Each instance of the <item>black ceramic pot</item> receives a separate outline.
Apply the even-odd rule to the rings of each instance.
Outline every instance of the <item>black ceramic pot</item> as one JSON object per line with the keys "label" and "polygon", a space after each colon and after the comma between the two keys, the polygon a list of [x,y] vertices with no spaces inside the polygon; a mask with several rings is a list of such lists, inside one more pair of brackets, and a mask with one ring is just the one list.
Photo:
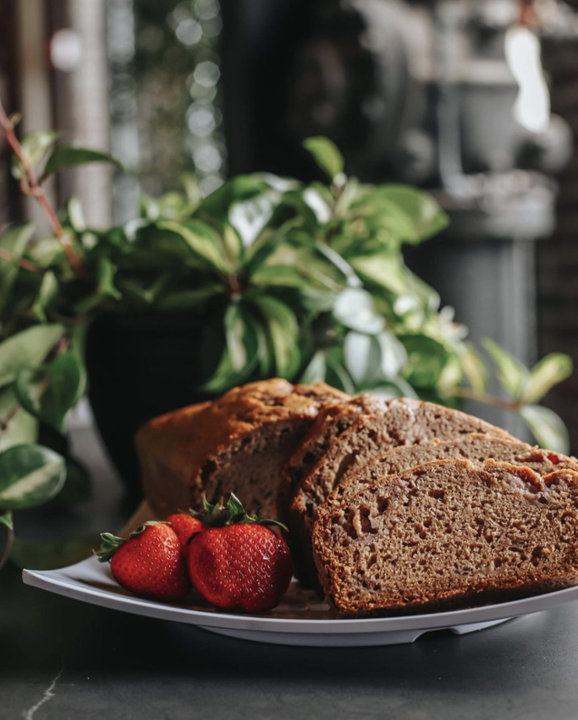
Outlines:
{"label": "black ceramic pot", "polygon": [[126,484],[130,502],[140,499],[140,473],[133,441],[135,432],[148,420],[159,415],[209,398],[198,390],[202,375],[202,363],[200,333],[205,320],[202,315],[171,313],[104,314],[93,321],[87,333],[86,354],[90,401],[97,426],[107,451]]}

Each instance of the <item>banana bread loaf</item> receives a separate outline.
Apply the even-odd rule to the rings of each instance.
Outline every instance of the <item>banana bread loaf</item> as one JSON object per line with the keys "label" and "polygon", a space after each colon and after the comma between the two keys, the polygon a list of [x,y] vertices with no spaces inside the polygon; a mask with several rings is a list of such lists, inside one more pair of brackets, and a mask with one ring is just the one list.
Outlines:
{"label": "banana bread loaf", "polygon": [[578,583],[578,472],[559,470],[542,478],[530,469],[490,461],[481,469],[462,459],[432,462],[377,481],[316,521],[313,532],[314,556],[327,599],[341,615],[354,616],[399,612],[424,612],[453,607],[464,607],[557,589]]}
{"label": "banana bread loaf", "polygon": [[328,404],[345,401],[348,396],[322,383],[294,386],[283,379],[274,379],[234,388],[216,401],[187,407],[152,420],[137,432],[136,445],[141,465],[144,493],[154,510],[164,516],[177,509],[199,508],[204,493],[211,502],[233,491],[239,494],[248,510],[274,518],[277,486],[282,467],[314,421],[320,409]]}

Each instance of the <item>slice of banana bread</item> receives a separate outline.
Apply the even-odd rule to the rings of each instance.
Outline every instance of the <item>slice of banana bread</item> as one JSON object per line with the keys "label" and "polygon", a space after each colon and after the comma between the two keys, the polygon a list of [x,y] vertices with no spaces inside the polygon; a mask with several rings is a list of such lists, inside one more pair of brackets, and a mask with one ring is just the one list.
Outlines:
{"label": "slice of banana bread", "polygon": [[332,511],[334,507],[346,502],[366,486],[385,476],[399,473],[405,470],[431,461],[443,459],[465,459],[477,466],[482,466],[487,460],[491,460],[529,467],[540,475],[545,476],[557,470],[567,469],[578,471],[578,459],[569,457],[518,441],[476,433],[472,433],[447,440],[434,439],[419,445],[398,447],[371,461],[359,470],[349,471],[343,478],[324,504],[318,508],[318,514]]}
{"label": "slice of banana bread", "polygon": [[348,396],[322,383],[294,386],[285,380],[275,379],[246,385],[230,391],[217,400],[187,407],[152,420],[137,432],[136,444],[141,464],[144,493],[154,510],[164,516],[177,509],[200,508],[203,493],[212,502],[233,491],[238,494],[247,509],[267,517],[275,517],[275,503],[281,468],[314,421],[320,409],[328,404],[346,400]]}
{"label": "slice of banana bread", "polygon": [[311,530],[317,509],[328,497],[348,471],[353,472],[390,449],[400,446],[420,444],[434,438],[447,439],[475,432],[513,439],[508,433],[478,418],[436,404],[403,398],[380,403],[379,408],[359,415],[345,432],[333,441],[326,452],[300,482],[294,494],[287,523],[290,530],[289,538],[292,545],[301,548],[305,563],[300,562],[298,557],[295,563],[296,574],[304,585],[316,586],[316,574],[311,555]]}
{"label": "slice of banana bread", "polygon": [[371,395],[361,395],[347,400],[341,403],[337,402],[321,409],[305,437],[288,460],[283,469],[279,486],[277,505],[278,518],[284,522],[289,521],[289,512],[295,491],[301,480],[328,450],[333,441],[349,428],[358,416],[363,412],[374,412],[382,407],[382,402]]}
{"label": "slice of banana bread", "polygon": [[327,599],[341,615],[356,616],[396,612],[426,612],[444,608],[469,606],[548,591],[578,583],[578,472],[559,470],[542,478],[531,469],[490,461],[481,469],[462,459],[429,463],[380,480],[356,494],[346,503],[316,521],[313,533],[314,556]]}

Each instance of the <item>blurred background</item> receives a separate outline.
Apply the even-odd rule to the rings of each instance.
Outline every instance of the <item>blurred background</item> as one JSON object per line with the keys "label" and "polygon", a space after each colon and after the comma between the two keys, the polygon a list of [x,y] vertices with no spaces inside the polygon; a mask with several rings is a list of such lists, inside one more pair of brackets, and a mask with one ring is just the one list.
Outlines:
{"label": "blurred background", "polygon": [[[75,193],[83,203],[88,223],[103,226],[133,219],[141,192],[156,195],[177,188],[182,170],[194,173],[205,196],[231,174],[264,170],[311,179],[318,173],[300,143],[305,136],[323,134],[334,140],[345,155],[347,172],[369,182],[402,181],[433,191],[451,218],[451,227],[437,238],[407,252],[407,263],[440,293],[443,303],[457,308],[457,319],[469,326],[472,339],[491,337],[527,364],[554,350],[569,353],[578,364],[578,248],[576,244],[578,183],[578,18],[571,3],[554,0],[443,0],[427,2],[392,0],[209,0],[2,0],[0,7],[0,94],[8,111],[22,113],[23,131],[54,128],[87,146],[108,149],[124,162],[125,173],[99,165],[66,174],[47,188],[57,203]],[[0,225],[29,217],[43,223],[37,209],[22,198],[9,178],[7,147],[0,145]],[[574,452],[578,449],[578,379],[576,375],[550,393],[546,401],[569,425]],[[500,410],[489,411],[489,419],[501,423]]]}

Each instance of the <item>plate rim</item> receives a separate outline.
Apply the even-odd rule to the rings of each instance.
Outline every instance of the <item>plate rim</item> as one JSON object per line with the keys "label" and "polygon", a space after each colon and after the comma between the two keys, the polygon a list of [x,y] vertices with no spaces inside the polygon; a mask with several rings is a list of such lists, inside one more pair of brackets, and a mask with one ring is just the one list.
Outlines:
{"label": "plate rim", "polygon": [[105,589],[95,588],[70,576],[70,571],[81,566],[92,567],[97,562],[95,558],[89,558],[74,565],[56,570],[41,571],[24,569],[22,575],[25,584],[87,603],[127,612],[206,627],[230,628],[266,632],[311,634],[337,634],[390,632],[428,628],[432,630],[515,617],[535,613],[573,601],[578,600],[578,585],[506,602],[434,613],[388,617],[356,618],[284,618],[201,610],[115,593]]}

